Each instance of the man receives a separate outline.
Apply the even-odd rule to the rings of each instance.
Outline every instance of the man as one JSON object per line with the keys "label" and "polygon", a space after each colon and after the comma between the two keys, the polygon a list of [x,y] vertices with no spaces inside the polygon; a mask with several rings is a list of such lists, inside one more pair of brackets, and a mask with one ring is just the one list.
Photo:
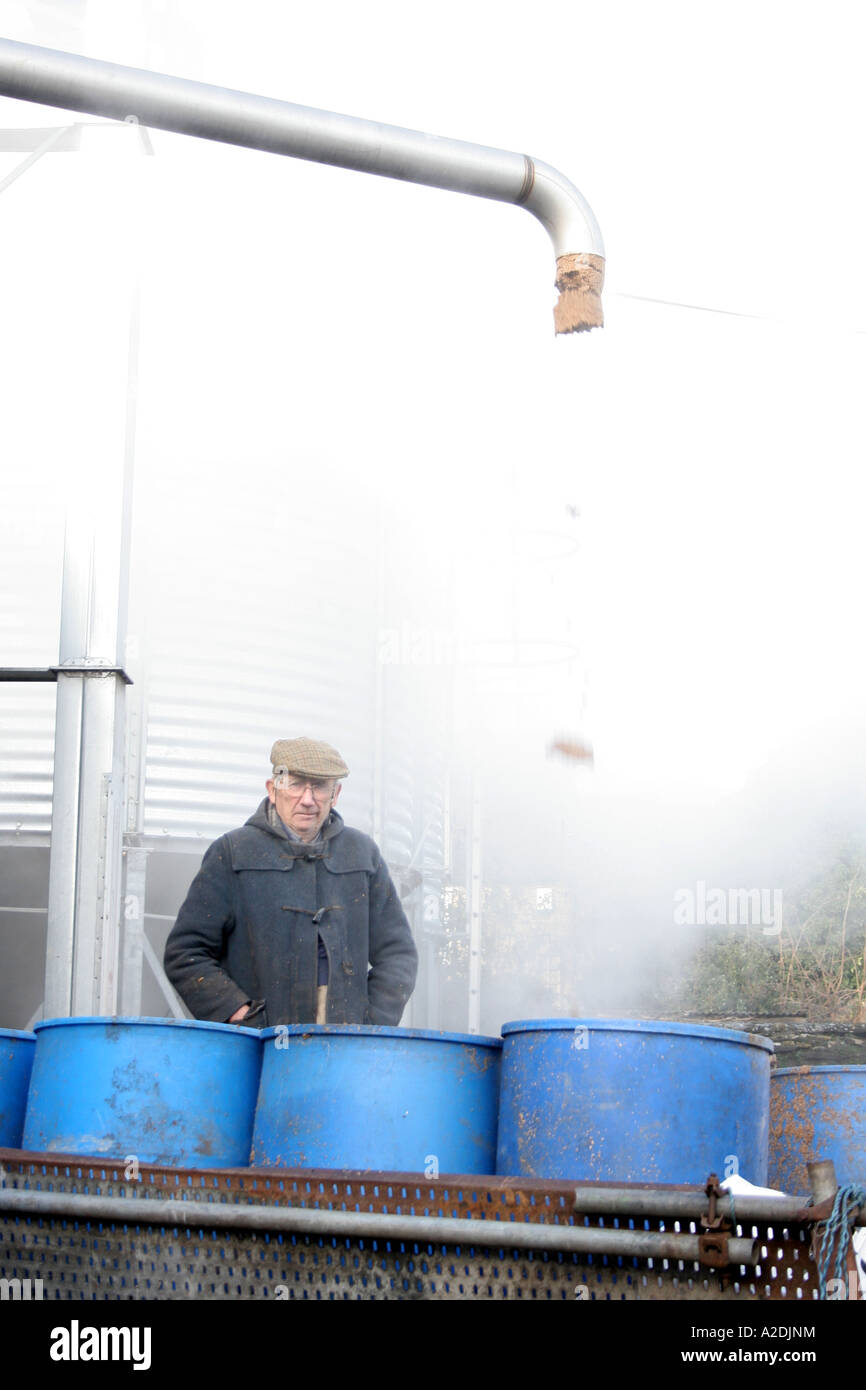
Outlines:
{"label": "man", "polygon": [[208,848],[166,944],[164,963],[169,979],[195,1018],[261,1028],[281,1023],[344,1023],[397,1025],[417,978],[417,953],[404,912],[378,847],[367,835],[346,826],[335,808],[348,769],[336,750],[325,743],[304,737],[276,742],[271,751],[272,775],[266,782],[267,796],[245,825],[222,836]]}

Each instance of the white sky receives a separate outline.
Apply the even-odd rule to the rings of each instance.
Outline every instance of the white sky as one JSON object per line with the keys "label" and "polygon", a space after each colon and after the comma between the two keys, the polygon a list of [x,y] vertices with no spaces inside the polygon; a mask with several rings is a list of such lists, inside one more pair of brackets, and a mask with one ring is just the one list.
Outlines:
{"label": "white sky", "polygon": [[[580,534],[580,560],[537,619],[542,636],[566,622],[585,652],[585,666],[545,709],[561,728],[589,732],[597,748],[595,795],[714,797],[736,790],[766,760],[858,728],[862,706],[863,367],[866,350],[866,203],[862,174],[864,10],[859,3],[495,3],[319,3],[93,2],[86,45],[92,55],[533,154],[563,170],[591,202],[605,237],[608,259],[605,331],[556,341],[552,332],[553,256],[543,228],[516,208],[154,133],[157,157],[141,176],[160,188],[137,232],[147,243],[149,322],[172,325],[150,369],[143,447],[160,431],[176,451],[233,459],[249,445],[252,418],[258,441],[288,440],[313,480],[341,462],[393,488],[406,517],[422,515],[427,533],[455,525],[470,623],[486,624],[485,584],[513,577],[513,550],[496,542],[510,527]],[[44,222],[45,246],[16,242],[21,275],[7,290],[9,321],[37,303],[49,314],[46,261],[72,228]],[[51,46],[73,46],[68,6],[20,2],[3,5],[4,36]],[[6,343],[7,441],[26,438],[32,419],[20,393],[41,391]],[[37,169],[1,196],[4,217],[40,195]],[[57,116],[1,102],[0,124],[50,124]],[[82,317],[73,355],[99,373],[98,347]],[[728,311],[713,314],[640,301],[632,295]]]}

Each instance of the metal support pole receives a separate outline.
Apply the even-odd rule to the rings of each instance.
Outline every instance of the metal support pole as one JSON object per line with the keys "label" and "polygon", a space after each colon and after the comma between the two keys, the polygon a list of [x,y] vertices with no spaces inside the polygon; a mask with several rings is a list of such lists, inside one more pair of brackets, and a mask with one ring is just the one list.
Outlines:
{"label": "metal support pole", "polygon": [[384,759],[386,712],[386,688],[383,649],[385,638],[386,614],[385,596],[386,592],[386,564],[387,530],[384,518],[380,516],[377,555],[376,597],[377,617],[376,652],[374,678],[374,732],[371,818],[372,822],[372,837],[377,844],[382,845],[384,830]]}
{"label": "metal support pole", "polygon": [[45,983],[45,1016],[54,1017],[112,1013],[116,1011],[119,878],[123,824],[123,727],[125,684],[122,674],[88,674],[86,664],[113,662],[118,643],[117,612],[112,621],[109,595],[117,596],[116,565],[111,564],[112,537],[94,534],[94,525],[80,514],[69,517],[65,545],[59,670],[58,675]]}
{"label": "metal support pole", "polygon": [[482,884],[481,798],[478,774],[474,770],[471,776],[470,793],[469,859],[467,904],[469,920],[469,1007],[468,1033],[480,1033],[481,1001]]}
{"label": "metal support pole", "polygon": [[439,951],[440,935],[425,931],[423,939],[424,959],[424,974],[426,985],[425,995],[426,1015],[423,1026],[432,1029],[441,1029],[440,984],[439,976],[440,972]]}
{"label": "metal support pole", "polygon": [[46,1017],[109,1015],[117,1012],[122,849],[125,820],[125,691],[129,678],[123,670],[127,622],[137,359],[139,323],[136,293],[129,322],[124,433],[116,440],[110,432],[103,436],[101,464],[81,471],[67,516],[62,587],[49,885],[44,1010]]}
{"label": "metal support pole", "polygon": [[147,860],[150,850],[131,846],[124,851],[124,860],[126,868],[123,901],[123,931],[122,952],[123,964],[121,988],[121,1013],[125,1016],[137,1016],[141,1014],[142,981],[145,947],[144,941],[145,933],[144,922]]}

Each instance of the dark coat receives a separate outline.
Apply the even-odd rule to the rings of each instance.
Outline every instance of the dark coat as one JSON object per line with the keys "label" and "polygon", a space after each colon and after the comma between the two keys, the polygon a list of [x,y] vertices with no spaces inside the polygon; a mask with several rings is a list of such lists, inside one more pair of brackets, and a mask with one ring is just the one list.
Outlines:
{"label": "dark coat", "polygon": [[398,1024],[416,980],[417,954],[408,923],[387,868],[374,841],[350,827],[332,810],[318,849],[290,839],[278,818],[270,824],[267,798],[245,825],[222,836],[209,847],[169,936],[164,957],[165,972],[195,1018],[226,1022],[245,1002],[263,1000],[265,1008],[252,1019],[257,1027],[315,1021],[319,934],[329,957],[327,1023]]}

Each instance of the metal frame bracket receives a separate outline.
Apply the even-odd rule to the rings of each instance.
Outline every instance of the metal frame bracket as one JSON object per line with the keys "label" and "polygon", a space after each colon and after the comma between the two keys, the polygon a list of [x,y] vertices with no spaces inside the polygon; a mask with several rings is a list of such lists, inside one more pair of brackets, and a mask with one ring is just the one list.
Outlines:
{"label": "metal frame bracket", "polygon": [[98,676],[117,675],[128,685],[133,685],[132,679],[122,667],[108,665],[81,663],[69,663],[62,665],[49,667],[48,670],[56,677],[62,675],[94,675]]}

